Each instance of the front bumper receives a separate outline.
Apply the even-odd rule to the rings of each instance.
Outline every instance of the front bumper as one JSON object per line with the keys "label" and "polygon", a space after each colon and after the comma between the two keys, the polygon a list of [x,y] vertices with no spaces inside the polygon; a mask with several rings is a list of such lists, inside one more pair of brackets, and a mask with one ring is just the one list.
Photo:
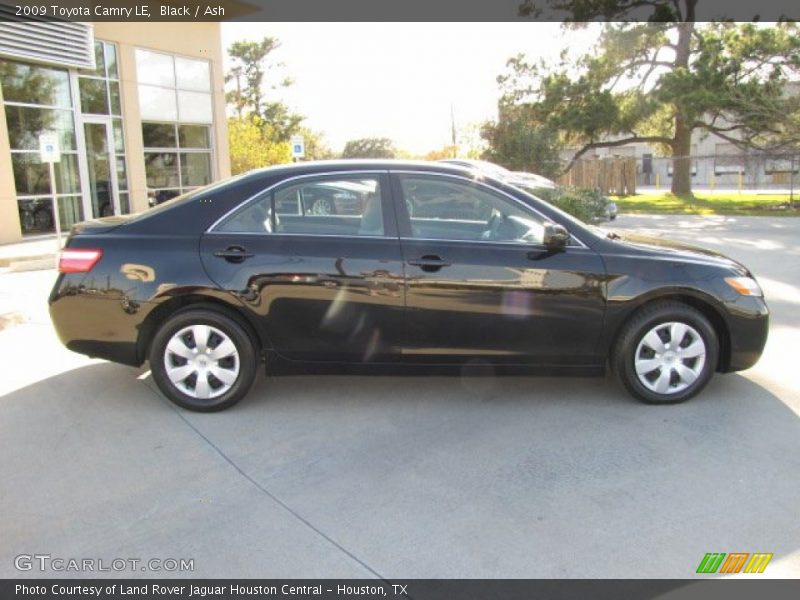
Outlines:
{"label": "front bumper", "polygon": [[763,352],[768,337],[769,323],[769,311],[764,298],[745,296],[740,296],[734,301],[726,303],[729,338],[729,347],[728,360],[721,367],[721,371],[726,372],[741,371],[749,368],[756,364]]}

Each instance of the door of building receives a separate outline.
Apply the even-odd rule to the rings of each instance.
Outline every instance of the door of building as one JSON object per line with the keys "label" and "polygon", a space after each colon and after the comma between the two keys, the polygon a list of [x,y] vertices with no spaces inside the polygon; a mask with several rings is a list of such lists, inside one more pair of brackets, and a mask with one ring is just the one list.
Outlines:
{"label": "door of building", "polygon": [[120,214],[119,185],[115,161],[113,133],[110,119],[83,117],[86,159],[88,174],[89,207],[84,208],[88,218],[96,218]]}

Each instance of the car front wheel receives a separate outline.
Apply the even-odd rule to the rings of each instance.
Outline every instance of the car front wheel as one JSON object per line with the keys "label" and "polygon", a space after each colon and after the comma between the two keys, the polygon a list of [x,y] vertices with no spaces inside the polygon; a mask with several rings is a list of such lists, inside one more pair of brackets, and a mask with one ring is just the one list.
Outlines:
{"label": "car front wheel", "polygon": [[687,400],[703,389],[713,375],[718,361],[719,343],[714,329],[705,316],[694,308],[677,302],[662,302],[645,308],[636,313],[623,328],[615,346],[612,359],[612,366],[622,386],[640,401],[653,404],[675,403]]}
{"label": "car front wheel", "polygon": [[252,340],[245,330],[233,319],[212,310],[193,309],[176,313],[157,331],[152,344],[149,358],[154,380],[164,395],[177,405],[190,410],[204,412],[219,411],[234,405],[247,394],[253,383],[256,374],[257,356]]}

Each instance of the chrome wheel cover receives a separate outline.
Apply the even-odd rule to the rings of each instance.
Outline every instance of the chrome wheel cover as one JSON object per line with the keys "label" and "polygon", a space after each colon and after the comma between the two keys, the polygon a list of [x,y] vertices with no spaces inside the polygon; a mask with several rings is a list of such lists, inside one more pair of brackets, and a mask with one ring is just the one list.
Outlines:
{"label": "chrome wheel cover", "polygon": [[183,328],[171,337],[164,351],[164,366],[168,377],[174,386],[183,393],[196,399],[211,399],[226,393],[234,384],[238,378],[240,367],[238,350],[229,336],[217,328],[207,325],[198,324]]}
{"label": "chrome wheel cover", "polygon": [[640,383],[650,390],[659,394],[670,395],[682,392],[694,384],[702,372],[706,358],[706,345],[699,333],[693,327],[681,322],[667,322],[655,326],[643,336],[638,345],[634,357],[634,368]]}

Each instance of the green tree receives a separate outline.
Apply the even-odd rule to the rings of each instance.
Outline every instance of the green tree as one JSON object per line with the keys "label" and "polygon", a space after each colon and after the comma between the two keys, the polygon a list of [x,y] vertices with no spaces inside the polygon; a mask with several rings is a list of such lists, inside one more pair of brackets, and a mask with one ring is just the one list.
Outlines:
{"label": "green tree", "polygon": [[342,153],[342,158],[395,158],[397,155],[397,151],[392,141],[387,138],[362,138],[364,139],[351,140],[347,142]]}
{"label": "green tree", "polygon": [[544,123],[538,122],[530,113],[527,106],[501,106],[498,120],[485,123],[480,133],[488,145],[482,156],[486,160],[500,164],[509,169],[536,173],[551,178],[556,178],[561,172],[560,151],[562,147],[558,132]]}
{"label": "green tree", "polygon": [[575,20],[603,17],[618,18],[634,8],[653,7],[650,23],[608,23],[593,52],[572,60],[566,50],[555,64],[530,63],[521,55],[508,60],[509,71],[498,79],[503,91],[501,106],[525,106],[535,123],[544,123],[558,132],[566,146],[578,148],[573,161],[592,149],[641,142],[661,145],[673,159],[672,192],[678,194],[691,193],[690,154],[692,133],[696,130],[717,135],[742,148],[759,148],[777,150],[797,144],[799,133],[791,124],[798,111],[799,96],[788,93],[787,83],[800,72],[800,38],[796,24],[786,22],[767,27],[750,24],[718,23],[698,25],[694,22],[697,0],[652,1],[626,0],[567,0],[553,2],[570,11]]}
{"label": "green tree", "polygon": [[305,160],[326,160],[338,158],[338,155],[329,147],[325,141],[323,134],[312,130],[306,127],[300,127],[296,133],[303,136],[305,145]]}
{"label": "green tree", "polygon": [[234,63],[225,79],[230,88],[226,94],[226,100],[233,108],[238,118],[259,117],[258,123],[270,125],[270,134],[275,142],[286,142],[297,130],[304,117],[293,112],[282,102],[268,99],[265,95],[266,90],[276,90],[291,85],[291,79],[283,79],[276,82],[266,81],[267,72],[281,65],[269,62],[270,56],[281,44],[274,38],[266,37],[260,41],[236,41],[229,46],[228,53]]}
{"label": "green tree", "polygon": [[240,117],[229,117],[228,124],[229,146],[231,162],[231,171],[234,175],[254,169],[271,165],[291,162],[291,150],[288,142],[276,142],[270,125],[262,122],[259,116]]}

